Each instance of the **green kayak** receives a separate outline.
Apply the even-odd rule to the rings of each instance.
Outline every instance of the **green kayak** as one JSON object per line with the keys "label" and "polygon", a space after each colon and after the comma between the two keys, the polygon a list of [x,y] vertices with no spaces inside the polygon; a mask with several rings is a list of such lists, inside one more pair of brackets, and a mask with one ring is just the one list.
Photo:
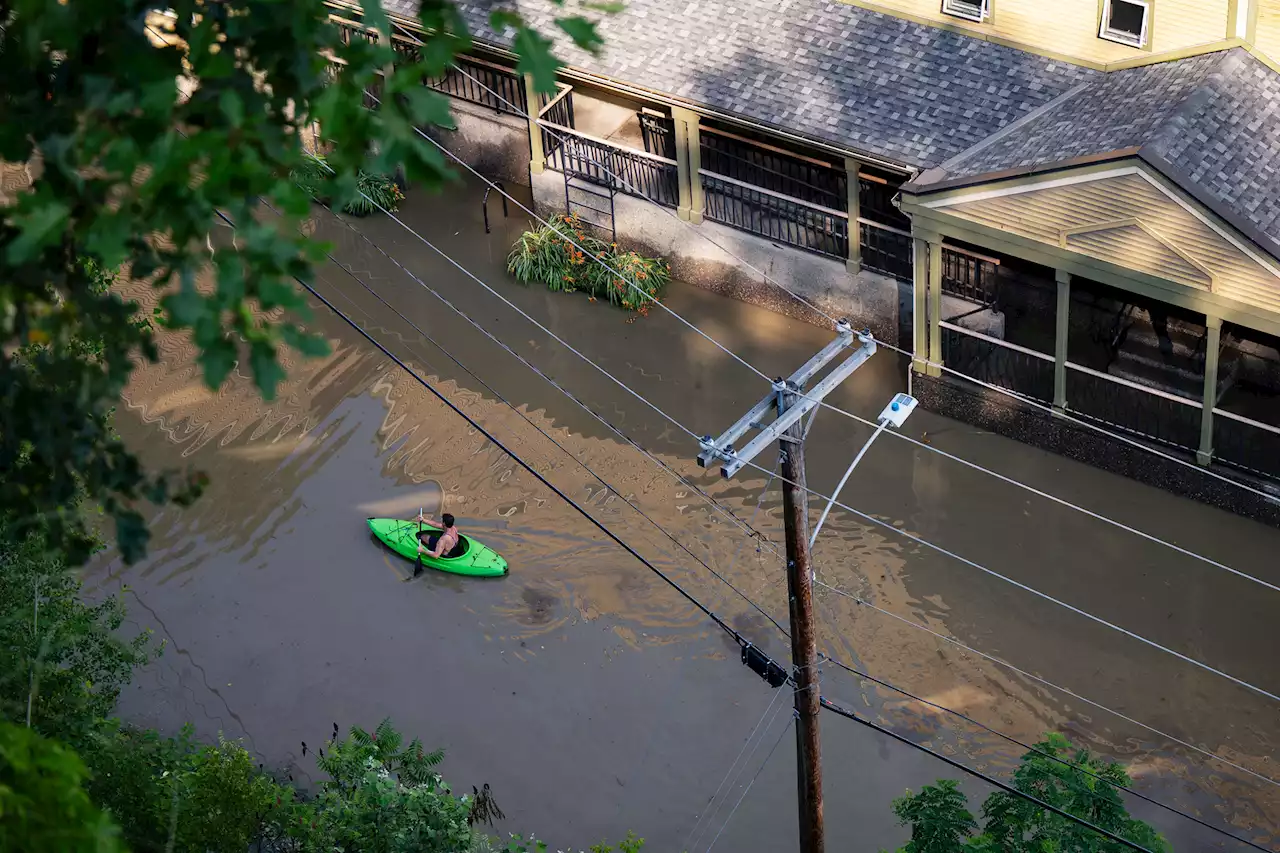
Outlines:
{"label": "green kayak", "polygon": [[[499,577],[508,574],[508,567],[505,559],[488,547],[477,541],[465,536],[460,536],[459,544],[450,555],[434,558],[423,555],[422,562],[425,567],[461,575],[481,577]],[[416,522],[390,518],[368,518],[367,523],[374,535],[394,552],[410,560],[417,560],[420,528],[424,544],[428,535],[442,532],[437,528]]]}

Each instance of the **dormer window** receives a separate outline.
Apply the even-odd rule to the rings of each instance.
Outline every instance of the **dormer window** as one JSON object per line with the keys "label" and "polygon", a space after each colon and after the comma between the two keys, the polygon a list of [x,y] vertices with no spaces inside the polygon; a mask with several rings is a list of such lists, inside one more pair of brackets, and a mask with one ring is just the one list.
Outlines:
{"label": "dormer window", "polygon": [[990,17],[990,0],[943,0],[942,11],[946,14],[976,22],[984,22]]}
{"label": "dormer window", "polygon": [[1104,39],[1139,48],[1145,47],[1147,43],[1150,14],[1150,0],[1105,0],[1099,36]]}

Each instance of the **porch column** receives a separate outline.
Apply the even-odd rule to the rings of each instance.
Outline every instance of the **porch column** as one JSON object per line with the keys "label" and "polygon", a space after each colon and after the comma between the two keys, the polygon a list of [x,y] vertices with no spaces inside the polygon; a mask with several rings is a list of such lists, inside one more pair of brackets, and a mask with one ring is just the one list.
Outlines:
{"label": "porch column", "polygon": [[543,149],[543,142],[540,128],[537,123],[536,118],[540,109],[540,100],[531,75],[525,74],[522,79],[527,106],[531,160],[530,161],[530,172],[534,175],[542,174],[545,169],[545,153]]}
{"label": "porch column", "polygon": [[1067,405],[1066,388],[1066,363],[1068,358],[1069,312],[1071,281],[1071,274],[1062,270],[1056,270],[1057,292],[1055,350],[1055,363],[1053,409],[1058,412],[1064,411]]}
{"label": "porch column", "polygon": [[1200,447],[1196,455],[1197,461],[1200,465],[1208,465],[1212,459],[1213,447],[1213,409],[1216,403],[1221,327],[1222,321],[1221,317],[1207,316],[1206,321],[1207,328],[1203,387]]}
{"label": "porch column", "polygon": [[942,274],[943,270],[942,255],[943,249],[942,238],[939,236],[929,240],[928,249],[929,315],[929,352],[930,364],[927,371],[930,376],[938,377],[942,375],[941,365],[943,361],[941,338],[942,292]]}
{"label": "porch column", "polygon": [[860,255],[860,230],[859,221],[860,213],[859,190],[860,185],[859,176],[860,163],[856,159],[846,157],[845,163],[847,182],[848,244],[848,255],[846,265],[848,272],[852,275],[857,275],[861,270]]}
{"label": "porch column", "polygon": [[927,315],[928,261],[928,241],[921,236],[915,235],[912,242],[913,250],[913,348],[915,356],[912,363],[913,369],[919,373],[927,373],[928,349]]}
{"label": "porch column", "polygon": [[675,134],[677,169],[680,198],[677,212],[679,217],[697,224],[703,221],[704,203],[700,172],[700,139],[698,114],[680,107],[671,107]]}

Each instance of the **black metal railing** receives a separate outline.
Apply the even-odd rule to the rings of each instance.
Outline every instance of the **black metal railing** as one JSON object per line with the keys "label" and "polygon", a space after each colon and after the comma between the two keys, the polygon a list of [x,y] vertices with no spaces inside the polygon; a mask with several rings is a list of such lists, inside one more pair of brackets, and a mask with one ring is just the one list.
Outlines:
{"label": "black metal railing", "polygon": [[713,173],[824,207],[842,211],[847,210],[847,185],[845,171],[773,151],[707,130],[700,133],[701,168]]}
{"label": "black metal railing", "polygon": [[523,115],[529,113],[525,88],[519,75],[513,71],[474,61],[465,57],[458,57],[442,77],[428,82],[429,87],[455,98],[492,109],[498,114]]}
{"label": "black metal railing", "polygon": [[1201,410],[1197,405],[1179,402],[1165,395],[1143,390],[1075,368],[1068,364],[1066,379],[1066,393],[1067,407],[1071,412],[1142,437],[1186,450],[1196,450],[1200,444]]}
{"label": "black metal railing", "polygon": [[671,159],[677,158],[673,118],[641,112],[637,114],[640,126],[644,148],[648,152]]}
{"label": "black metal railing", "polygon": [[562,132],[555,148],[548,151],[546,159],[549,168],[575,175],[603,186],[612,186],[619,192],[647,198],[667,207],[677,207],[679,202],[679,185],[676,165],[653,159],[632,151]]}
{"label": "black metal railing", "polygon": [[974,255],[957,251],[944,247],[942,251],[942,292],[951,295],[986,306],[995,305],[998,266],[992,262]]}
{"label": "black metal railing", "polygon": [[861,264],[867,268],[903,280],[910,280],[912,276],[912,238],[907,234],[900,233],[863,222],[859,223]]}
{"label": "black metal railing", "polygon": [[823,212],[802,204],[703,174],[701,180],[704,196],[704,214],[708,219],[779,242],[829,256],[848,257],[848,222],[846,218]]}
{"label": "black metal railing", "polygon": [[[553,96],[543,94],[539,96],[539,119],[566,128],[574,128],[574,107],[572,89]],[[553,155],[563,142],[563,137],[568,136],[562,131],[540,127],[540,133],[542,140],[544,156],[551,167],[556,168],[552,163]]]}
{"label": "black metal railing", "polygon": [[945,327],[941,328],[942,364],[973,378],[1043,403],[1052,403],[1054,387],[1054,363],[1019,350],[975,335]]}
{"label": "black metal railing", "polygon": [[859,175],[859,207],[861,216],[899,229],[910,230],[910,219],[892,204],[892,198],[898,193],[898,184],[884,182],[867,175]]}
{"label": "black metal railing", "polygon": [[1280,478],[1280,435],[1225,416],[1219,411],[1215,411],[1213,426],[1214,437],[1213,454],[1216,460],[1270,477]]}

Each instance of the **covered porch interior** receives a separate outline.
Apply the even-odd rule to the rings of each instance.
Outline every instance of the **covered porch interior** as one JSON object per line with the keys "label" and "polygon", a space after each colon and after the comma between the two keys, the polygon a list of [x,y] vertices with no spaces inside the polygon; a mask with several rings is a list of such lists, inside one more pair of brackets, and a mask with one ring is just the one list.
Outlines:
{"label": "covered porch interior", "polygon": [[1046,407],[1193,456],[1201,465],[1224,464],[1269,482],[1280,483],[1280,263],[1266,248],[1234,228],[1144,164],[1131,160],[930,192],[905,190],[901,205],[913,218],[916,371],[932,375],[961,374]]}

